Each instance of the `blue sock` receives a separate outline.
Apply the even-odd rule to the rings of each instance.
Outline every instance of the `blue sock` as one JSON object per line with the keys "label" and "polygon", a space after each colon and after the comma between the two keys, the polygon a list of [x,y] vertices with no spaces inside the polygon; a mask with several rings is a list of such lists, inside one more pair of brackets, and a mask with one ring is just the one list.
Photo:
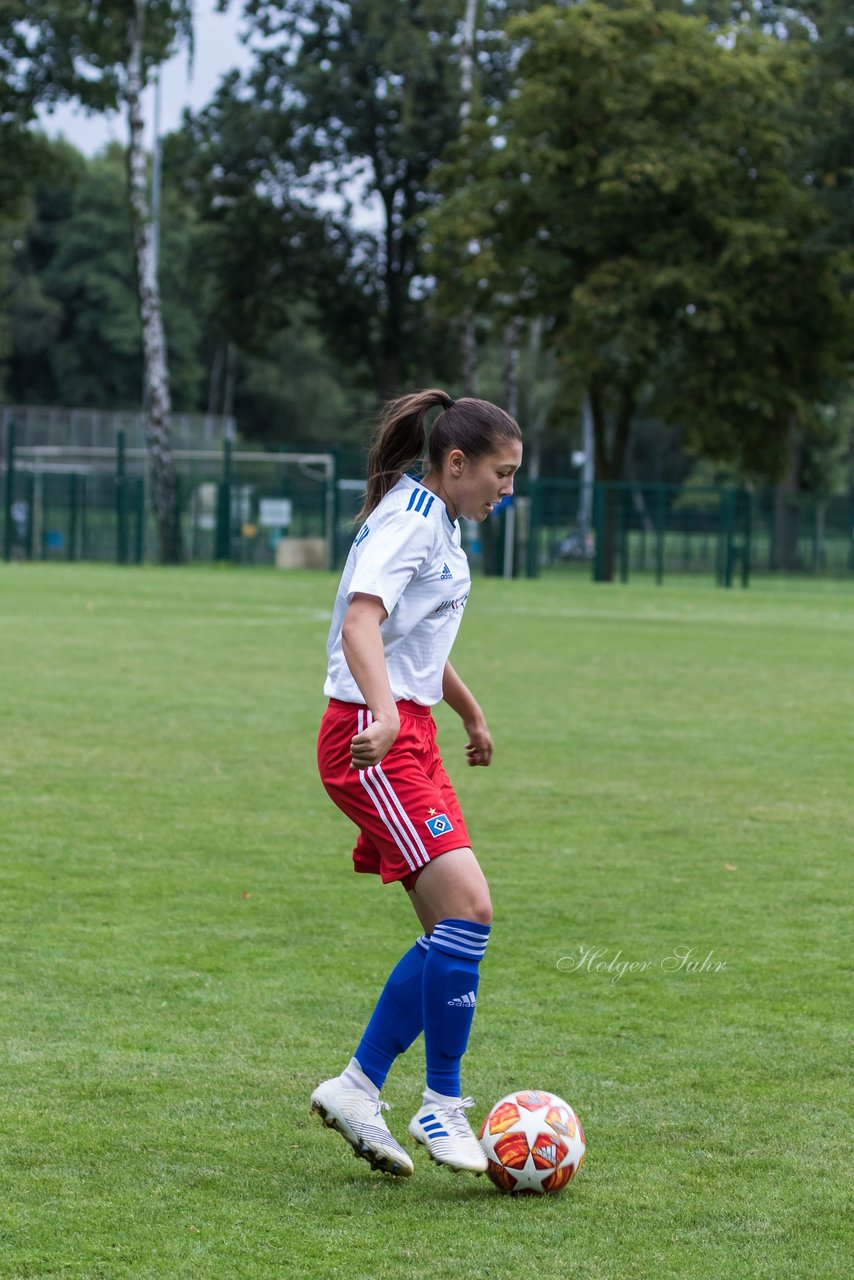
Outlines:
{"label": "blue sock", "polygon": [[354,1056],[365,1075],[381,1090],[395,1057],[407,1050],[423,1029],[422,978],[431,940],[423,935],[400,960],[389,977]]}
{"label": "blue sock", "polygon": [[460,1063],[467,1046],[474,1014],[479,977],[478,966],[485,951],[491,926],[460,919],[447,919],[438,923],[430,937],[430,945],[424,966],[423,983],[425,1045],[428,1087],[440,1094],[456,1097],[461,1096]]}

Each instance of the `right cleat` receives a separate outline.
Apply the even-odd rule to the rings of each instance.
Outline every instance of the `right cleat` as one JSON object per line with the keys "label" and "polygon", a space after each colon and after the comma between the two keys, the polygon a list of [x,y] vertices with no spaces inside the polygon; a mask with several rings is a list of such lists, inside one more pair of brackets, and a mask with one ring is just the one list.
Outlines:
{"label": "right cleat", "polygon": [[390,1105],[358,1089],[347,1088],[338,1077],[320,1083],[311,1096],[311,1110],[321,1118],[325,1126],[335,1129],[352,1146],[355,1156],[366,1160],[371,1168],[399,1177],[409,1177],[413,1172],[413,1164],[408,1154],[397,1142],[389,1130],[381,1113]]}
{"label": "right cleat", "polygon": [[486,1171],[488,1164],[486,1154],[469,1124],[465,1111],[475,1104],[473,1098],[466,1098],[454,1103],[425,1103],[415,1115],[409,1125],[409,1132],[415,1140],[426,1148],[431,1159],[435,1162],[449,1167],[456,1172],[466,1171],[478,1175]]}

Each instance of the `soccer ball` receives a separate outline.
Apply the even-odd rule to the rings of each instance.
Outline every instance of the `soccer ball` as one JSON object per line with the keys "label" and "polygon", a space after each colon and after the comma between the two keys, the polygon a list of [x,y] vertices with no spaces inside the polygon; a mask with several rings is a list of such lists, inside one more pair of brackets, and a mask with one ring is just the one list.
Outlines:
{"label": "soccer ball", "polygon": [[537,1090],[510,1094],[498,1101],[484,1119],[479,1138],[488,1159],[488,1175],[499,1190],[510,1193],[543,1194],[557,1192],[571,1181],[583,1163],[586,1147],[582,1126],[574,1110],[559,1097],[549,1092]]}

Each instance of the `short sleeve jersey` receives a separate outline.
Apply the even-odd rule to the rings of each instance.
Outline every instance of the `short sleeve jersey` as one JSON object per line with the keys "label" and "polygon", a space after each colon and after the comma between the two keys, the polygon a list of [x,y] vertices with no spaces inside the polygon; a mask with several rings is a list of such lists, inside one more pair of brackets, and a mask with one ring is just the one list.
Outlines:
{"label": "short sleeve jersey", "polygon": [[471,586],[469,563],[461,545],[459,522],[452,522],[443,501],[410,477],[405,475],[383,498],[358,533],[351,548],[337,593],[327,647],[328,665],[324,694],[348,702],[364,702],[364,698],[346,663],[341,644],[342,626],[347,609],[356,593],[380,597],[388,616],[380,628],[393,698],[431,706],[442,700],[442,673],[455,639]]}

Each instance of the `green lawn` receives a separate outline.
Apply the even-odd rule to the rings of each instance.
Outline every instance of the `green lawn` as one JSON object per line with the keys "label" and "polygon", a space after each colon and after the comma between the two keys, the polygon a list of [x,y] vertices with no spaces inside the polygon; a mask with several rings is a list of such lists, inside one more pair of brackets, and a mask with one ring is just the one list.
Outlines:
{"label": "green lawn", "polygon": [[[353,829],[328,801],[315,775],[314,753],[333,577],[255,571],[18,565],[0,567],[2,722],[0,861],[0,1277],[384,1280],[585,1276],[589,1280],[717,1280],[721,1277],[840,1277],[846,1272],[850,1143],[846,1087],[851,859],[854,591],[832,583],[763,584],[732,593],[686,580],[604,587],[567,579],[476,582],[454,659],[485,705],[498,748],[491,769],[466,770],[459,726],[439,707],[440,739],[493,890],[496,916],[464,1078],[479,1117],[506,1091],[531,1086],[559,1092],[579,1111],[589,1141],[586,1168],[564,1194],[540,1200],[502,1198],[489,1183],[435,1168],[418,1150],[413,1180],[384,1180],[308,1114],[309,1091],[348,1059],[388,969],[419,932],[404,894],[349,870]],[[389,1077],[390,1125],[402,1140],[420,1094],[424,1055],[419,1043]],[[689,947],[699,972],[667,960]]]}

